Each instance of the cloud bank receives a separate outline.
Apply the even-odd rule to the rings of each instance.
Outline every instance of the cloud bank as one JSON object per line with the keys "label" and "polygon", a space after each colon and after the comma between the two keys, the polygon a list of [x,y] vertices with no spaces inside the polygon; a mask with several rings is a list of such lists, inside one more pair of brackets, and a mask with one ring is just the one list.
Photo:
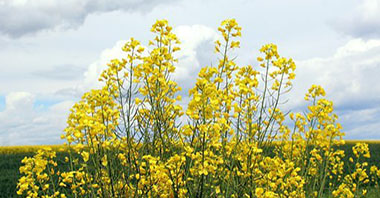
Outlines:
{"label": "cloud bank", "polygon": [[5,99],[5,109],[0,112],[0,145],[22,145],[45,144],[54,144],[61,143],[60,136],[63,132],[62,132],[66,125],[65,121],[70,108],[74,103],[71,101],[65,101],[52,105],[45,110],[36,104],[36,96],[31,93],[25,92],[12,92],[7,95]]}
{"label": "cloud bank", "polygon": [[[324,58],[314,58],[297,62],[297,75],[292,93],[286,97],[291,99],[287,105],[287,108],[298,110],[304,104],[303,95],[312,84],[320,84],[326,89],[328,98],[334,101],[336,112],[340,117],[339,122],[341,122],[349,139],[378,139],[378,129],[380,125],[377,121],[380,116],[380,87],[376,86],[380,70],[380,40],[372,40],[354,39],[337,49],[332,56]],[[68,100],[57,103],[42,110],[37,104],[35,95],[27,92],[12,92],[5,97],[5,108],[0,114],[0,145],[60,143],[59,136],[64,128],[68,112],[74,101]],[[209,27],[200,25],[191,26],[180,26],[174,29],[181,41],[181,51],[177,53],[178,63],[174,78],[184,90],[180,93],[183,97],[182,106],[186,106],[188,99],[188,91],[193,85],[201,67],[217,62],[213,51],[213,41],[218,38],[217,32]],[[125,57],[125,53],[120,48],[125,44],[126,40],[120,40],[113,47],[103,50],[98,59],[88,66],[87,70],[83,74],[83,80],[76,88],[56,91],[57,96],[64,93],[73,96],[79,96],[90,89],[99,87],[98,77],[111,59]]]}
{"label": "cloud bank", "polygon": [[88,15],[116,11],[141,12],[146,12],[161,4],[169,2],[171,0],[126,0],[122,1],[114,0],[67,0],[63,1],[59,0],[0,0],[0,33],[7,35],[14,38],[32,34],[43,31],[62,29],[70,29],[79,27],[85,20]]}
{"label": "cloud bank", "polygon": [[[241,65],[250,64],[256,66],[255,57],[261,44],[272,42],[279,44],[281,53],[294,58],[297,65],[297,75],[292,93],[283,97],[291,99],[286,105],[295,110],[302,109],[304,92],[313,84],[320,84],[326,88],[328,98],[334,101],[336,110],[349,139],[379,139],[380,93],[377,80],[380,75],[380,33],[380,11],[379,0],[349,1],[332,2],[328,4],[317,2],[312,4],[301,1],[283,2],[289,9],[285,10],[276,8],[270,16],[261,20],[260,16],[279,2],[240,1],[232,10],[229,1],[222,1],[218,3],[200,1],[183,1],[176,3],[171,0],[128,0],[124,1],[106,0],[70,0],[66,1],[50,0],[0,0],[0,55],[2,76],[0,104],[0,145],[19,144],[41,144],[60,143],[59,136],[64,128],[69,108],[86,91],[100,86],[97,81],[100,73],[106,66],[110,59],[123,57],[122,47],[126,40],[118,41],[110,38],[138,35],[144,45],[149,35],[144,29],[157,18],[166,18],[175,25],[175,32],[182,42],[181,49],[176,55],[179,60],[176,71],[173,77],[183,89],[180,94],[184,97],[181,105],[185,106],[188,101],[188,89],[192,87],[201,67],[216,64],[216,56],[213,52],[213,41],[218,37],[214,26],[218,21],[227,17],[235,17],[243,27],[242,47],[238,52],[237,63]],[[333,27],[326,21],[336,21]],[[182,25],[184,24],[203,24],[201,25]]]}
{"label": "cloud bank", "polygon": [[380,40],[374,40],[352,39],[343,46],[337,49],[335,54],[326,58],[315,58],[303,61],[296,61],[297,65],[295,86],[291,95],[291,106],[295,108],[303,103],[303,95],[312,84],[317,84],[321,85],[326,89],[327,97],[333,101],[335,105],[336,113],[342,118],[338,121],[343,124],[344,129],[347,133],[347,138],[354,139],[369,139],[378,138],[378,130],[377,126],[380,127],[378,120],[380,116],[380,87],[378,86],[378,81],[380,74]]}

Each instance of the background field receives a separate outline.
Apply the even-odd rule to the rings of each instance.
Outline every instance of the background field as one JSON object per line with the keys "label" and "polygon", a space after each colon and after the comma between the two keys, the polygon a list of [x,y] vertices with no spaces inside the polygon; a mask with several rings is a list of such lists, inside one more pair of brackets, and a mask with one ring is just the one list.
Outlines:
{"label": "background field", "polygon": [[[16,188],[17,182],[20,177],[19,168],[22,165],[21,160],[26,157],[30,157],[34,155],[37,150],[45,146],[16,146],[12,147],[0,147],[0,198],[7,198],[16,197]],[[60,165],[60,169],[65,169],[65,167],[62,167],[64,160],[68,153],[64,152],[58,150],[65,148],[60,145],[55,145],[50,147],[57,151],[57,161]]]}
{"label": "background field", "polygon": [[[16,187],[18,179],[20,176],[19,171],[19,167],[22,165],[21,160],[25,157],[29,157],[33,156],[35,151],[45,146],[17,146],[15,147],[0,147],[0,198],[5,198],[16,197]],[[364,141],[369,144],[369,148],[371,152],[371,158],[367,160],[369,166],[375,165],[379,167],[380,163],[380,141]],[[57,151],[57,161],[61,170],[68,168],[64,166],[64,159],[67,155],[66,151],[62,151],[63,147],[64,146],[57,145],[53,146],[48,146]],[[347,175],[348,171],[348,160],[352,155],[352,147],[357,141],[346,141],[346,144],[339,149],[344,150],[346,155],[344,161],[346,166],[345,169]],[[379,192],[373,189],[369,191],[367,198],[368,197],[380,197]]]}

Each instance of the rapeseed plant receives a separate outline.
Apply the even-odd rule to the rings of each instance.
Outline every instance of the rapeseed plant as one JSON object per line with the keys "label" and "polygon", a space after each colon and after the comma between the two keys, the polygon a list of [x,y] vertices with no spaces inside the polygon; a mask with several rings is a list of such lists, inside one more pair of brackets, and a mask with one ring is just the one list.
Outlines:
{"label": "rapeseed plant", "polygon": [[[17,195],[24,197],[211,197],[291,197],[295,198],[310,197],[322,197],[330,191],[333,197],[359,197],[366,194],[363,184],[369,183],[366,159],[370,156],[367,144],[357,144],[353,149],[355,156],[355,166],[349,175],[343,175],[343,162],[344,152],[335,148],[344,143],[340,125],[333,111],[333,103],[325,98],[325,92],[321,86],[313,85],[304,98],[310,104],[306,113],[284,113],[280,108],[283,94],[290,91],[295,74],[296,65],[292,59],[280,56],[276,44],[266,44],[261,48],[257,66],[248,65],[238,66],[231,54],[240,46],[241,28],[234,19],[223,20],[218,30],[223,37],[215,42],[215,51],[218,57],[218,65],[201,68],[194,87],[189,91],[190,101],[184,111],[178,103],[182,98],[178,93],[181,89],[171,78],[178,60],[174,57],[180,43],[166,20],[158,20],[150,29],[155,35],[146,49],[132,37],[124,46],[125,58],[112,60],[99,79],[105,84],[102,88],[86,92],[80,101],[72,107],[63,138],[67,141],[69,156],[65,161],[70,167],[70,171],[58,172],[55,152],[50,149],[40,150],[34,158],[24,158],[20,171],[23,175],[19,180]],[[378,181],[379,173],[377,167],[371,167],[374,181]],[[187,116],[187,123],[178,123],[181,116]],[[286,118],[295,123],[292,127],[285,124]]]}

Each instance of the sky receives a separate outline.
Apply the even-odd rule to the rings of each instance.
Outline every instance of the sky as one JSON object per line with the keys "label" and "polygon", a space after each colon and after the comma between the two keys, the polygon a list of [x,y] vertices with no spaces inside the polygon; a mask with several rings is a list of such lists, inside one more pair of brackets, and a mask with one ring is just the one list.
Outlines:
{"label": "sky", "polygon": [[216,58],[213,52],[213,41],[218,37],[217,28],[222,20],[234,17],[242,28],[241,48],[237,52],[237,61],[239,65],[255,64],[256,57],[260,55],[258,51],[262,45],[269,43],[277,43],[280,54],[285,57],[292,57],[297,65],[296,78],[292,92],[283,97],[290,99],[285,108],[298,111],[304,106],[303,97],[312,84],[319,84],[325,88],[328,99],[334,101],[335,111],[346,135],[345,139],[380,139],[380,40],[380,0],[269,0],[265,1],[255,0],[123,0],[0,0],[0,146],[15,145],[59,144],[70,108],[78,100],[84,92],[99,86],[97,79],[109,60],[123,57],[121,47],[130,37],[134,37],[146,45],[153,35],[149,30],[151,25],[158,19],[167,19],[181,41],[182,51],[178,53],[179,61],[174,78],[183,88],[183,99],[187,102],[187,90],[192,86],[201,67],[216,63]]}

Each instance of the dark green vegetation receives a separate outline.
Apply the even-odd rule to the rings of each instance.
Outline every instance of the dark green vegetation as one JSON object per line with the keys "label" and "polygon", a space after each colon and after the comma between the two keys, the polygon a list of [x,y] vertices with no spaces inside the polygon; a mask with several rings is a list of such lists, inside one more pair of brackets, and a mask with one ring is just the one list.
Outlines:
{"label": "dark green vegetation", "polygon": [[29,156],[33,156],[33,153],[20,153],[16,154],[1,154],[0,157],[0,197],[4,198],[9,197],[15,197],[16,193],[16,185],[17,181],[20,176],[19,170],[18,169],[21,165],[21,160],[26,156],[31,157]]}
{"label": "dark green vegetation", "polygon": [[[16,154],[0,154],[0,198],[7,198],[16,197],[16,191],[17,182],[20,177],[19,168],[22,165],[21,160],[25,157],[30,157],[34,155],[34,153],[18,153]],[[373,165],[380,166],[380,142],[368,142],[371,154],[371,158],[366,160],[368,163],[368,170]],[[354,164],[349,162],[349,157],[353,157],[352,148],[356,143],[352,141],[348,141],[344,146],[340,147],[340,149],[344,150],[346,155],[344,159],[345,165],[345,170],[346,174],[349,173],[350,167],[354,167]],[[57,161],[62,171],[68,167],[62,167],[62,164],[65,164],[64,159],[67,155],[67,153],[57,152]],[[376,189],[371,188],[368,193],[367,197],[374,198],[380,197],[380,192]]]}
{"label": "dark green vegetation", "polygon": [[[0,198],[6,198],[17,197],[16,190],[17,192],[17,184],[18,180],[21,176],[19,172],[19,167],[22,165],[21,160],[25,157],[31,157],[35,154],[34,153],[29,153],[5,154],[0,154]],[[57,161],[59,165],[65,164],[64,163],[64,158],[69,155],[66,154],[68,153],[57,152]],[[65,169],[65,167],[60,167],[60,169]]]}
{"label": "dark green vegetation", "polygon": [[[365,142],[368,144],[371,155],[372,156],[368,159],[363,160],[368,162],[368,169],[372,166],[374,165],[380,168],[380,141],[376,141],[378,142]],[[354,146],[356,142],[352,141],[347,141],[345,145],[339,148],[339,149],[344,150],[345,154],[344,163],[345,161],[345,172],[348,173],[350,168],[350,167],[354,167],[354,164],[349,162],[349,157],[353,157],[352,147]],[[379,198],[380,196],[380,195],[378,196]]]}

